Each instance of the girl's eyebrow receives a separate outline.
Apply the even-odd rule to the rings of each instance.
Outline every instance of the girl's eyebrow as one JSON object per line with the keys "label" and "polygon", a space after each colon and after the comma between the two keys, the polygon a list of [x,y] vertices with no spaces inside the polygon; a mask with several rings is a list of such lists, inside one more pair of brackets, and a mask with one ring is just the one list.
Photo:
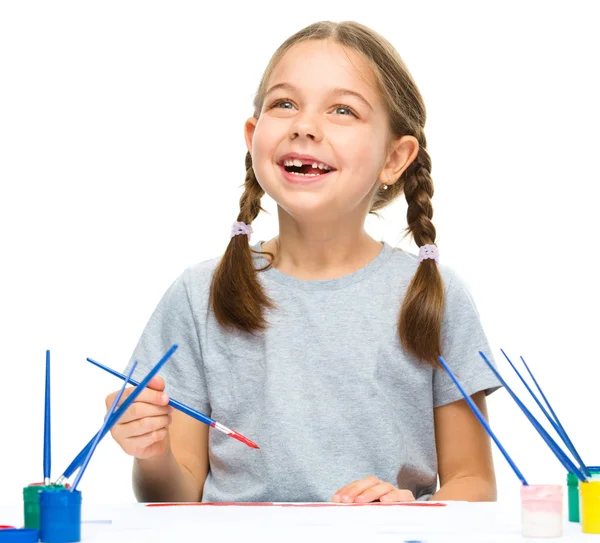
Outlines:
{"label": "girl's eyebrow", "polygon": [[[338,96],[341,95],[349,95],[355,97],[361,101],[373,112],[373,108],[369,102],[359,93],[355,91],[349,89],[338,87],[334,87],[336,88],[331,89],[330,94]],[[289,90],[287,91],[293,92],[297,90],[294,86],[287,82],[283,82],[271,86],[265,94],[265,97],[272,92],[278,89]]]}

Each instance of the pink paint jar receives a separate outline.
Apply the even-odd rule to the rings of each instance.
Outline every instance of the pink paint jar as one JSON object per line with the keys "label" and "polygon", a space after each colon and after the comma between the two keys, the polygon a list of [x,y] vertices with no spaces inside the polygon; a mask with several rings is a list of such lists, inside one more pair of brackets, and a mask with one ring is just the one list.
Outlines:
{"label": "pink paint jar", "polygon": [[563,488],[559,485],[522,485],[521,490],[522,534],[525,537],[541,538],[548,537],[558,537],[562,536],[563,526]]}

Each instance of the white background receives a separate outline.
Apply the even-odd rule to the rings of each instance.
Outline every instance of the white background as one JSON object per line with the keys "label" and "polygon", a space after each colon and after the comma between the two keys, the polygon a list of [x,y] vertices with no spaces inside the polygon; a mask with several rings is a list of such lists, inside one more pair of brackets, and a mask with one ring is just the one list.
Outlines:
{"label": "white background", "polygon": [[[600,295],[596,265],[600,109],[599,105],[597,8],[595,2],[375,2],[220,3],[210,7],[200,2],[3,2],[0,6],[0,217],[2,263],[0,267],[1,392],[0,397],[0,504],[20,504],[22,486],[42,478],[43,381],[45,349],[52,349],[53,477],[57,477],[103,422],[105,395],[122,384],[84,361],[88,356],[116,368],[123,368],[160,296],[186,266],[222,254],[235,218],[244,175],[243,123],[251,113],[252,98],[269,57],[286,37],[320,19],[360,21],[387,37],[403,56],[424,97],[428,112],[426,129],[436,191],[433,201],[441,258],[456,269],[471,288],[501,370],[514,381],[499,349],[527,359],[587,464],[600,464],[597,417],[600,368],[596,341]],[[491,424],[530,482],[564,482],[565,472],[503,390],[490,397]],[[131,462],[109,437],[101,443],[80,485],[87,503],[134,501],[129,479]],[[383,212],[384,220],[368,219],[371,234],[396,245],[405,224],[405,204],[401,201]],[[494,450],[500,500],[514,500],[520,486],[503,458]],[[260,214],[252,240],[267,240],[278,231],[274,204],[264,199],[272,215]],[[416,252],[414,244],[401,245]]]}

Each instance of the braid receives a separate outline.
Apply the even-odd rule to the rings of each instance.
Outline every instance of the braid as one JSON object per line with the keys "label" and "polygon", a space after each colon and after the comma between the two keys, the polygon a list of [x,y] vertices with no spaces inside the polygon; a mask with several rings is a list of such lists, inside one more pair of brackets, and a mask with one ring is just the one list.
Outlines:
{"label": "braid", "polygon": [[[264,310],[275,306],[264,292],[258,279],[252,258],[252,250],[247,237],[243,235],[235,235],[231,239],[225,252],[214,273],[210,291],[210,302],[216,318],[220,325],[226,328],[234,328],[251,333],[264,330],[267,324],[264,315]],[[243,193],[240,199],[240,210],[237,220],[250,225],[262,210],[261,201],[264,191],[258,182],[253,169],[251,156],[248,151],[245,159],[246,173]],[[270,265],[258,271],[267,270]]]}
{"label": "braid", "polygon": [[240,212],[237,220],[242,221],[249,225],[256,219],[260,211],[265,211],[261,206],[261,199],[264,194],[264,191],[257,180],[252,165],[252,160],[251,155],[248,151],[245,158],[246,172],[244,187],[244,191],[240,199]]}
{"label": "braid", "polygon": [[434,244],[436,237],[436,230],[431,220],[433,216],[433,210],[431,199],[434,193],[434,187],[430,172],[431,168],[431,162],[427,151],[421,146],[417,158],[411,166],[412,170],[412,175],[408,175],[404,183],[404,193],[408,205],[407,214],[407,219],[408,229],[412,234],[416,244],[420,247],[425,244]]}
{"label": "braid", "polygon": [[[420,263],[407,291],[403,302],[398,325],[398,329],[402,346],[418,358],[435,366],[439,365],[438,358],[441,354],[441,330],[444,302],[444,288],[442,278],[435,260],[425,259]],[[431,160],[425,148],[425,138],[422,134],[419,151],[417,158],[405,173],[405,177],[403,189],[408,206],[407,213],[407,230],[411,233],[416,244],[420,247],[426,244],[435,244],[436,230],[432,222],[433,210],[431,201],[434,191],[431,175]]]}

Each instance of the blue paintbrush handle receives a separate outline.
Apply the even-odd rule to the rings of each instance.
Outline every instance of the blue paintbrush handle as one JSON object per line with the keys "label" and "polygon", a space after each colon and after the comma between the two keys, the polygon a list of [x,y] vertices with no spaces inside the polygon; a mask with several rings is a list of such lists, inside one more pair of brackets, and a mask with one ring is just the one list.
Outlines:
{"label": "blue paintbrush handle", "polygon": [[572,453],[580,465],[582,471],[587,477],[591,477],[591,473],[576,450],[564,428],[550,404],[526,362],[521,355],[521,360],[548,408],[548,409],[554,418],[558,426],[562,429],[564,436],[561,436]]}
{"label": "blue paintbrush handle", "polygon": [[47,484],[50,482],[51,472],[51,413],[50,390],[50,351],[46,350],[46,364],[45,387],[45,401],[44,424],[44,438],[43,461],[43,467],[44,483]]}
{"label": "blue paintbrush handle", "polygon": [[[75,491],[86,469],[106,427],[108,425],[110,418],[114,412],[125,390],[127,383],[125,382],[115,398],[104,421],[99,431],[93,441],[88,453],[85,458],[82,465],[70,490],[71,491]],[[137,362],[134,362],[129,372],[128,377],[130,377],[137,366]]]}
{"label": "blue paintbrush handle", "polygon": [[520,408],[531,423],[567,471],[573,473],[582,481],[587,480],[581,472],[573,463],[570,459],[560,448],[532,414],[529,411],[512,390],[493,365],[490,363],[485,354],[480,351],[478,352],[487,365]]}
{"label": "blue paintbrush handle", "polygon": [[508,453],[497,438],[483,415],[477,406],[463,388],[455,376],[442,356],[438,356],[440,362],[465,399],[467,403],[486,431],[494,441],[505,458],[519,479],[524,485],[528,485],[528,484],[524,477]]}
{"label": "blue paintbrush handle", "polygon": [[579,466],[584,474],[589,478],[590,474],[565,431],[559,421],[552,418],[518,370],[504,351],[502,348],[501,351],[517,375],[532,397],[540,409],[544,414],[556,432],[565,444],[573,456],[579,464]]}
{"label": "blue paintbrush handle", "polygon": [[[176,400],[170,399],[168,404],[178,410],[208,425],[217,424],[214,420],[200,412],[195,410]],[[128,378],[123,374],[89,358],[86,360],[94,365],[123,380]],[[128,382],[137,387],[139,384],[136,380],[129,378]]]}
{"label": "blue paintbrush handle", "polygon": [[[101,433],[100,440],[105,436],[116,422],[135,400],[151,380],[174,353],[178,346],[173,345],[136,388],[131,393],[125,401],[111,417],[108,417],[109,422]],[[77,456],[61,476],[60,481],[67,479],[81,466],[94,442],[95,435]]]}

